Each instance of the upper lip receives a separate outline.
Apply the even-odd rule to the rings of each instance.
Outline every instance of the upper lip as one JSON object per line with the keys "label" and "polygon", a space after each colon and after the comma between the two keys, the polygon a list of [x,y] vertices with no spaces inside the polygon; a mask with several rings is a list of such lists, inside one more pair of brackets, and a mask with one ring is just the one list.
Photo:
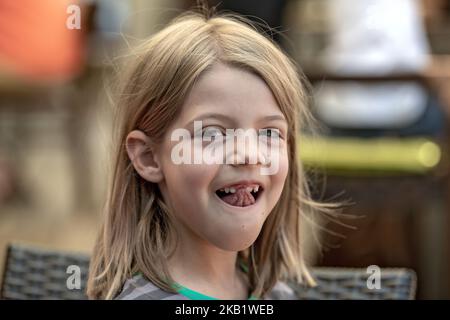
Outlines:
{"label": "upper lip", "polygon": [[264,189],[264,185],[260,181],[254,180],[239,180],[241,181],[237,181],[226,184],[215,190],[218,190],[226,188],[237,187],[242,186],[244,187],[254,185],[258,185]]}

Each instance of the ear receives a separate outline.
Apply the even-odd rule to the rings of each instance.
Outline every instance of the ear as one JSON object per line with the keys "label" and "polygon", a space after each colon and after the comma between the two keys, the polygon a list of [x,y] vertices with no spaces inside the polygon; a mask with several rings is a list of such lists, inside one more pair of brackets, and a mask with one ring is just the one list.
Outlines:
{"label": "ear", "polygon": [[162,181],[164,176],[159,162],[156,156],[155,151],[151,149],[150,138],[143,132],[139,130],[133,130],[127,135],[126,142],[126,149],[133,166],[139,175],[144,179],[151,182],[157,183]]}

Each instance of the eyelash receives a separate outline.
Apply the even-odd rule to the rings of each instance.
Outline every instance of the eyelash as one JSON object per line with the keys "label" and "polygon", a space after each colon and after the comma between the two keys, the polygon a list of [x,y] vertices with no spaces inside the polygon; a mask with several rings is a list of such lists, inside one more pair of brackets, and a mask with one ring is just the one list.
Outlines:
{"label": "eyelash", "polygon": [[[261,129],[260,131],[264,130],[269,131],[269,130],[277,133],[275,134],[278,135],[279,138],[283,138],[281,132],[282,131],[276,128],[263,128],[265,129]],[[269,136],[272,137],[272,134]]]}
{"label": "eyelash", "polygon": [[223,134],[221,135],[225,135],[225,128],[224,128],[217,126],[207,126],[209,127],[205,127],[202,132],[202,138],[203,138],[205,133],[207,129],[212,129],[210,128],[218,129],[218,131],[219,131]]}
{"label": "eyelash", "polygon": [[[264,128],[259,130],[259,133],[261,133],[261,131],[271,132],[275,132],[275,133],[280,139],[284,139],[284,137],[282,134],[281,130],[276,128],[270,127],[268,128]],[[226,134],[226,129],[222,127],[218,126],[207,126],[209,127],[205,127],[202,131],[202,138],[203,138],[206,131],[206,130],[211,128],[218,129],[222,134],[224,137]],[[269,136],[272,137],[272,134]],[[268,135],[267,137],[269,137]]]}

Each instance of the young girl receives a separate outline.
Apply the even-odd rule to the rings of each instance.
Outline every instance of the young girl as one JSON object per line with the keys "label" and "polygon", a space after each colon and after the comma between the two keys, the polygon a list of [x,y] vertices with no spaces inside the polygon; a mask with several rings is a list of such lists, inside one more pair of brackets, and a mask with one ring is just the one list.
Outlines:
{"label": "young girl", "polygon": [[[123,77],[124,83],[118,102],[117,147],[111,187],[106,209],[106,216],[93,253],[88,288],[89,298],[101,299],[296,299],[293,290],[286,284],[287,280],[315,284],[304,263],[300,230],[305,211],[319,209],[324,205],[311,201],[299,158],[297,143],[300,128],[310,120],[305,91],[293,62],[270,40],[241,18],[230,15],[207,16],[188,12],[179,17],[137,49]],[[256,162],[248,161],[252,155],[236,147],[231,153],[225,152],[226,162],[186,161],[181,163],[174,159],[181,147],[183,159],[193,159],[193,154],[227,137],[230,129],[256,130],[259,142],[270,146],[271,154],[257,151]],[[174,138],[180,130],[191,135],[181,141]],[[276,161],[275,169],[269,175],[261,170]]]}

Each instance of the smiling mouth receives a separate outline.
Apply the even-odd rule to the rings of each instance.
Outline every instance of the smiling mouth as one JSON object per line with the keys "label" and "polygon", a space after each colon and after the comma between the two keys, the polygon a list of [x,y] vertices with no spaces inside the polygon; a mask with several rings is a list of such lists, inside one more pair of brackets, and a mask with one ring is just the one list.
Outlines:
{"label": "smiling mouth", "polygon": [[239,207],[245,207],[253,205],[258,199],[264,191],[263,187],[259,184],[251,183],[253,184],[237,184],[221,188],[215,191],[216,195],[224,202],[232,206]]}

